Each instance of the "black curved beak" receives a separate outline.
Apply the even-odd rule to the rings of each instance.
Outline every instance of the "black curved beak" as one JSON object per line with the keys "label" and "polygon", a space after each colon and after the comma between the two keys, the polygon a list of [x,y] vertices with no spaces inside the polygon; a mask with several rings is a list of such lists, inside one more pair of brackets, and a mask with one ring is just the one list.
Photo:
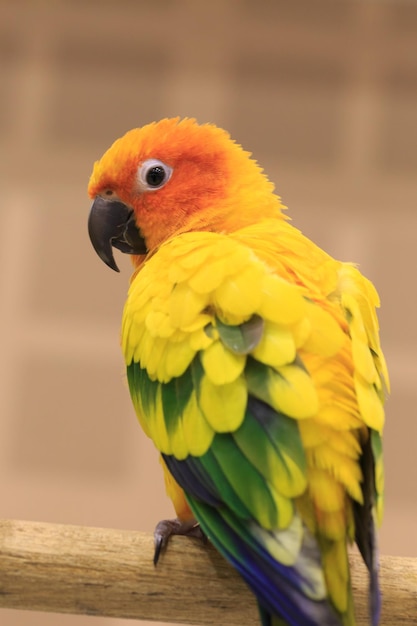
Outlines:
{"label": "black curved beak", "polygon": [[124,253],[141,255],[147,253],[146,244],[136,224],[134,216],[133,210],[121,202],[115,201],[107,200],[98,195],[94,201],[90,211],[88,222],[88,230],[91,242],[96,252],[105,264],[115,271],[119,271],[113,255],[112,247],[115,247]]}

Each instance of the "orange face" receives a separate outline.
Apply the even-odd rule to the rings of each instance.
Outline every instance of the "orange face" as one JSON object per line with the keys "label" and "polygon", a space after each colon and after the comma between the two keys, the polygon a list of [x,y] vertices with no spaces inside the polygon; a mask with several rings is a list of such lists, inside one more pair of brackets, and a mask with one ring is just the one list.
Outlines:
{"label": "orange face", "polygon": [[174,118],[164,120],[130,131],[115,142],[95,165],[89,184],[89,195],[94,198],[121,202],[132,210],[138,228],[146,243],[146,249],[151,250],[173,235],[189,230],[225,230],[245,225],[249,221],[256,221],[262,211],[273,211],[275,217],[279,212],[279,200],[272,192],[273,188],[255,162],[239,145],[233,142],[225,131],[209,124],[198,125],[195,120]]}

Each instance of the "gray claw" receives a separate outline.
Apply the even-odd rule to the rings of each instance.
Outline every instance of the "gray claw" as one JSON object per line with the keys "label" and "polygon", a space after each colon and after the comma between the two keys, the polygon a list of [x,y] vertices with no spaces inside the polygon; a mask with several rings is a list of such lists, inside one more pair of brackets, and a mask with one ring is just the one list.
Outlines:
{"label": "gray claw", "polygon": [[173,535],[180,535],[196,537],[205,540],[205,536],[199,524],[196,520],[182,521],[177,518],[175,519],[160,521],[157,525],[154,532],[154,543],[155,547],[153,561],[154,565],[157,565],[162,550],[166,548],[170,537]]}

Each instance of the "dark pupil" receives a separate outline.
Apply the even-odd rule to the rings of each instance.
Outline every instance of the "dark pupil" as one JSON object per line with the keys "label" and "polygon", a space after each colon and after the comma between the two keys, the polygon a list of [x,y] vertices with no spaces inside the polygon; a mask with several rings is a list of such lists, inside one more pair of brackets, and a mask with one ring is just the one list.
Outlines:
{"label": "dark pupil", "polygon": [[146,175],[146,182],[151,186],[155,187],[160,185],[164,181],[165,177],[165,170],[160,166],[155,166],[150,168]]}

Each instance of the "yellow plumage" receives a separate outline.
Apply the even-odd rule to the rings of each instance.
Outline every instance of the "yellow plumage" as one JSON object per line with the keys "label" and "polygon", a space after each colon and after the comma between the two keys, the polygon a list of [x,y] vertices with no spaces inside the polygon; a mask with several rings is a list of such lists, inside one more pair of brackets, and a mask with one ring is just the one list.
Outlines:
{"label": "yellow plumage", "polygon": [[[374,389],[377,369],[369,347],[369,338],[354,296],[366,297],[353,279],[358,274],[349,265],[350,282],[345,281],[346,266],[335,261],[330,264],[328,256],[313,247],[314,259],[321,257],[323,267],[327,267],[334,282],[323,280],[326,290],[338,296],[349,310],[354,310],[350,339],[352,347],[351,354],[343,356],[344,366],[338,365],[339,373],[335,382],[331,370],[336,365],[334,360],[325,361],[338,352],[343,353],[348,336],[347,324],[339,325],[340,305],[333,307],[337,314],[332,318],[332,308],[324,309],[310,299],[303,297],[304,288],[285,281],[289,277],[277,275],[251,251],[250,228],[244,230],[244,247],[240,230],[228,237],[211,233],[188,233],[168,242],[146,264],[132,284],[124,315],[124,349],[128,361],[130,356],[129,346],[137,342],[132,332],[143,337],[139,364],[148,371],[151,378],[164,382],[182,374],[200,349],[205,348],[201,361],[207,376],[203,384],[201,402],[208,425],[194,437],[198,449],[206,449],[214,431],[221,432],[236,429],[243,418],[247,387],[238,379],[245,365],[246,356],[233,354],[220,341],[201,331],[202,345],[195,341],[195,326],[200,330],[214,319],[214,312],[238,325],[254,314],[260,314],[265,320],[269,331],[251,353],[260,361],[274,366],[267,384],[269,400],[276,409],[296,418],[309,418],[309,428],[324,442],[309,457],[313,466],[326,469],[359,498],[361,473],[350,460],[358,457],[357,434],[360,423],[382,430],[383,407]],[[304,322],[309,329],[299,348],[311,375],[291,363],[294,359],[296,334],[293,327]],[[321,424],[321,413],[336,400],[340,404],[345,397],[344,418]],[[201,277],[205,267],[210,267],[212,257],[217,262],[214,282],[202,293]],[[182,435],[178,434],[171,443],[171,451],[183,458],[185,448]],[[282,243],[282,223],[277,223],[272,230],[268,225],[268,234]],[[367,315],[368,323],[372,323],[370,335],[377,355],[382,354],[375,340],[374,317]],[[227,421],[227,403],[243,408],[229,413],[234,419]],[[181,267],[181,282],[172,270],[175,262]],[[350,419],[353,430],[347,433],[340,448],[340,436],[349,426]],[[354,295],[338,293],[341,288],[353,287]],[[366,366],[373,376],[358,377]],[[299,233],[300,251],[304,251],[305,239]],[[306,426],[305,445],[309,449],[310,440]],[[340,450],[332,452],[332,437]],[[363,346],[360,352],[353,347],[357,342]],[[216,423],[216,415],[221,415],[221,422]],[[323,298],[326,294],[316,292],[316,296]],[[301,434],[304,438],[304,429],[300,421]],[[324,490],[331,497],[332,488]],[[304,262],[304,274],[308,261],[310,256]],[[180,254],[183,242],[184,257]],[[290,254],[295,258],[296,248]]]}

